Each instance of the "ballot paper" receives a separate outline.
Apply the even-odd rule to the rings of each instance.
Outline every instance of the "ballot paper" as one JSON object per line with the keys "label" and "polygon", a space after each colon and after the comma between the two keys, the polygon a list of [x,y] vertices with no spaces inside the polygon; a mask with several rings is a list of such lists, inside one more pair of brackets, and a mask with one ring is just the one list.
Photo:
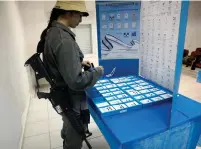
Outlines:
{"label": "ballot paper", "polygon": [[104,86],[99,86],[101,87],[96,87],[96,88],[98,91],[108,89]]}
{"label": "ballot paper", "polygon": [[142,88],[140,85],[139,87],[136,87],[133,89],[138,91],[143,89]]}
{"label": "ballot paper", "polygon": [[128,82],[125,84],[130,85],[137,84],[134,82]]}
{"label": "ballot paper", "polygon": [[158,97],[155,97],[151,98],[151,100],[155,101],[159,101],[163,99],[164,98]]}
{"label": "ballot paper", "polygon": [[98,82],[102,83],[106,83],[110,81],[108,80],[101,80]]}
{"label": "ballot paper", "polygon": [[117,110],[119,110],[127,108],[128,107],[124,104],[121,104],[117,105],[113,105],[113,107]]}
{"label": "ballot paper", "polygon": [[115,94],[113,95],[124,94],[124,92],[122,91],[116,91],[111,93]]}
{"label": "ballot paper", "polygon": [[139,101],[143,104],[147,104],[152,102],[152,101],[148,99],[144,99]]}
{"label": "ballot paper", "polygon": [[140,105],[135,101],[131,102],[125,104],[129,107],[133,107],[137,105]]}
{"label": "ballot paper", "polygon": [[134,84],[130,86],[133,88],[140,87],[138,84]]}
{"label": "ballot paper", "polygon": [[112,106],[113,105],[123,103],[119,100],[113,100],[109,102]]}
{"label": "ballot paper", "polygon": [[123,90],[131,89],[129,88],[131,87],[126,86],[121,88]]}
{"label": "ballot paper", "polygon": [[101,95],[104,97],[111,96],[113,96],[113,93],[106,93]]}
{"label": "ballot paper", "polygon": [[134,96],[140,94],[139,92],[132,89],[128,90],[125,91],[132,96]]}
{"label": "ballot paper", "polygon": [[132,79],[136,77],[133,76],[128,76],[125,78]]}
{"label": "ballot paper", "polygon": [[144,90],[143,90],[138,91],[142,94],[149,93],[150,91],[146,89]]}
{"label": "ballot paper", "polygon": [[144,83],[146,82],[142,80],[139,80],[135,81],[135,83]]}
{"label": "ballot paper", "polygon": [[165,99],[170,98],[173,96],[169,94],[164,94],[159,96],[161,96],[161,97]]}
{"label": "ballot paper", "polygon": [[148,85],[150,84],[146,82],[142,83],[139,83],[139,85],[143,86]]}
{"label": "ballot paper", "polygon": [[100,103],[96,103],[97,108],[98,107],[102,107],[109,106],[108,102],[102,102]]}
{"label": "ballot paper", "polygon": [[102,86],[112,85],[113,84],[109,82],[107,83],[102,83]]}
{"label": "ballot paper", "polygon": [[118,99],[116,96],[111,96],[109,97],[104,98],[108,101]]}
{"label": "ballot paper", "polygon": [[153,93],[149,93],[144,95],[147,97],[153,97],[157,95]]}
{"label": "ballot paper", "polygon": [[115,84],[119,87],[127,86],[127,84],[125,83],[118,83],[120,84]]}
{"label": "ballot paper", "polygon": [[148,89],[152,88],[148,85],[146,86],[142,86],[143,89]]}
{"label": "ballot paper", "polygon": [[99,108],[99,110],[102,112],[100,113],[112,112],[110,111],[115,111],[115,110],[112,106],[108,106],[108,107]]}
{"label": "ballot paper", "polygon": [[103,85],[99,83],[97,84],[95,84],[94,87],[98,87]]}
{"label": "ballot paper", "polygon": [[117,96],[119,99],[124,98],[129,96],[125,94],[119,94],[121,95],[117,95]]}
{"label": "ballot paper", "polygon": [[155,92],[154,93],[158,95],[164,94],[167,93],[161,90]]}
{"label": "ballot paper", "polygon": [[110,89],[111,92],[120,91],[122,91],[118,88],[114,88]]}
{"label": "ballot paper", "polygon": [[111,91],[107,90],[101,90],[98,92],[102,94],[105,93],[109,93]]}
{"label": "ballot paper", "polygon": [[150,91],[154,92],[160,90],[157,88],[153,88],[149,89]]}
{"label": "ballot paper", "polygon": [[121,81],[118,79],[110,79],[110,81],[111,81],[116,84],[116,83],[120,83]]}
{"label": "ballot paper", "polygon": [[137,100],[140,100],[145,98],[145,96],[141,95],[139,96],[137,96],[133,97]]}
{"label": "ballot paper", "polygon": [[124,103],[133,101],[133,99],[131,98],[125,98],[120,100],[123,102],[124,102]]}
{"label": "ballot paper", "polygon": [[107,89],[118,87],[114,84],[110,84],[112,85],[107,85],[106,88],[109,88]]}

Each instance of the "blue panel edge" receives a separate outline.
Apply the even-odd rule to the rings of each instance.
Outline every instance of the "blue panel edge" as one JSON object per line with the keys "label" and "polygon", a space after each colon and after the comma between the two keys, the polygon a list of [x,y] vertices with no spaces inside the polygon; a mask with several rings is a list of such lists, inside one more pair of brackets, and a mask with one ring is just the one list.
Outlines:
{"label": "blue panel edge", "polygon": [[180,82],[180,78],[182,69],[182,63],[184,48],[186,32],[187,23],[188,19],[188,15],[189,1],[182,1],[181,11],[180,18],[179,35],[178,40],[177,57],[175,70],[174,85],[174,90],[175,96],[178,92]]}
{"label": "blue panel edge", "polygon": [[[182,1],[181,9],[180,20],[179,33],[178,42],[177,57],[175,69],[174,85],[173,94],[173,98],[172,109],[176,108],[175,107],[175,103],[177,99],[177,96],[179,88],[180,83],[180,79],[182,68],[182,63],[184,48],[185,39],[186,31],[188,16],[189,1]],[[172,124],[171,125],[172,119],[172,117],[170,121],[170,127]]]}
{"label": "blue panel edge", "polygon": [[97,0],[96,0],[96,5],[95,3],[96,7],[96,15],[97,29],[97,36],[98,42],[97,40],[98,44],[98,58],[101,59],[101,43],[100,40],[101,42],[100,36],[100,32],[99,27],[100,29],[100,23],[98,17],[99,19],[99,5],[97,3],[98,3]]}

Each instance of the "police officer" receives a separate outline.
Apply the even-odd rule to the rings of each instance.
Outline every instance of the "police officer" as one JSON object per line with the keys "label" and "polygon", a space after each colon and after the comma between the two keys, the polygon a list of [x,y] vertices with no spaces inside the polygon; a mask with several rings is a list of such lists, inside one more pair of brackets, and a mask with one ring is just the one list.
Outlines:
{"label": "police officer", "polygon": [[[83,61],[84,56],[78,45],[75,40],[75,34],[69,29],[77,27],[82,20],[82,17],[86,17],[89,15],[86,8],[84,1],[57,1],[57,2],[51,13],[49,23],[46,29],[42,32],[41,36],[40,47],[43,47],[44,51],[43,58],[44,63],[56,83],[58,87],[68,87],[73,93],[70,97],[71,104],[72,108],[77,114],[83,116],[82,111],[86,111],[88,110],[86,98],[85,89],[93,86],[103,74],[104,70],[102,66],[97,67],[92,71],[82,71],[83,67],[86,66],[90,67],[90,61]],[[63,139],[63,149],[81,149],[83,140],[81,136],[73,128],[68,118],[64,115],[62,115],[63,123],[63,128],[61,132],[61,135]],[[67,100],[66,98],[62,100]]]}

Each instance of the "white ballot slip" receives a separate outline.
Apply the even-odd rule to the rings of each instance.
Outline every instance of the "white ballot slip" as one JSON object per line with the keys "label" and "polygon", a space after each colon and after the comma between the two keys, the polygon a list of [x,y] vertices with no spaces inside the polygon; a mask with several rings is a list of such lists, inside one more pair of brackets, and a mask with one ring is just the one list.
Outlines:
{"label": "white ballot slip", "polygon": [[110,105],[106,102],[102,102],[100,103],[96,103],[97,108],[98,107],[103,107],[108,106]]}

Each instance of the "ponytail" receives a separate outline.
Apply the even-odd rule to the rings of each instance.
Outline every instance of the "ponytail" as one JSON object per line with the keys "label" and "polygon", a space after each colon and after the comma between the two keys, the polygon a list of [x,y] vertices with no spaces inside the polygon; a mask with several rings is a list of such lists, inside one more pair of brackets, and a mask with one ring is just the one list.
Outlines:
{"label": "ponytail", "polygon": [[40,41],[38,42],[37,49],[37,53],[42,53],[44,52],[45,42],[46,37],[47,33],[47,32],[51,27],[52,23],[58,19],[59,17],[60,16],[65,14],[66,12],[65,10],[53,8],[51,13],[48,25],[46,29],[44,29],[40,37]]}

